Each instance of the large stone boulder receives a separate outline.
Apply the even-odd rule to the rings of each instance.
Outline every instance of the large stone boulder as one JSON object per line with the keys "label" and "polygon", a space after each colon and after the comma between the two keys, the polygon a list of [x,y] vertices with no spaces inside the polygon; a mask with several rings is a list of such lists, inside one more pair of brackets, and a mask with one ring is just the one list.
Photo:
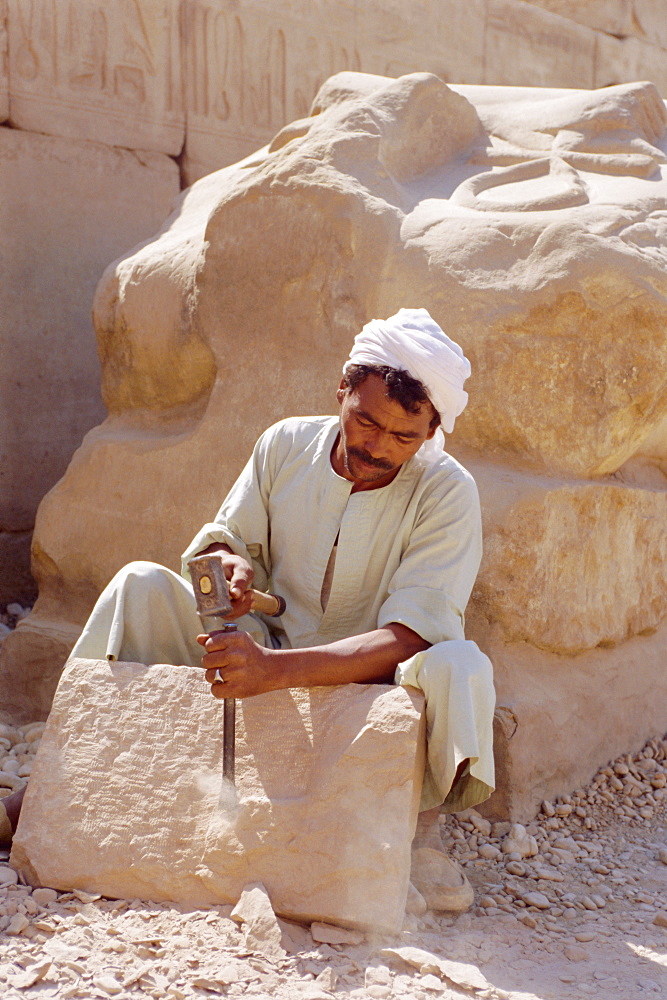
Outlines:
{"label": "large stone boulder", "polygon": [[[41,593],[35,611],[4,644],[1,675],[4,706],[18,716],[47,710],[65,654],[99,592],[118,567],[132,558],[152,558],[176,568],[180,552],[203,521],[210,519],[264,426],[289,413],[332,412],[339,370],[355,333],[371,316],[387,316],[402,306],[424,306],[464,348],[472,363],[469,403],[448,446],[475,469],[482,495],[488,549],[469,611],[470,633],[498,662],[498,697],[512,712],[526,660],[500,655],[520,645],[530,663],[566,667],[558,676],[596,669],[601,648],[621,650],[638,635],[652,648],[645,661],[653,672],[666,593],[661,529],[667,481],[667,379],[665,375],[667,174],[664,164],[665,107],[651,84],[626,85],[595,92],[444,85],[435,75],[417,74],[396,80],[342,73],[323,86],[309,117],[285,127],[268,148],[193,185],[156,238],[108,269],[98,288],[94,310],[108,420],[89,435],[65,476],[40,507],[33,555]],[[560,762],[525,765],[523,798],[512,807],[519,819],[545,794],[563,790],[569,768],[582,767],[578,744],[571,741]],[[589,762],[591,771],[618,747],[600,721]],[[541,705],[531,697],[516,714],[523,732],[537,732]],[[640,745],[659,720],[639,711],[626,739]]]}
{"label": "large stone boulder", "polygon": [[104,893],[109,896],[199,903],[236,903],[245,885],[262,882],[277,913],[298,920],[324,920],[375,931],[399,932],[404,917],[410,870],[410,847],[416,824],[424,762],[423,695],[416,690],[382,685],[357,685],[272,692],[237,703],[236,787],[222,777],[222,704],[212,697],[200,669],[187,667],[73,660],[64,674],[40,746],[13,845],[11,862],[31,884]]}

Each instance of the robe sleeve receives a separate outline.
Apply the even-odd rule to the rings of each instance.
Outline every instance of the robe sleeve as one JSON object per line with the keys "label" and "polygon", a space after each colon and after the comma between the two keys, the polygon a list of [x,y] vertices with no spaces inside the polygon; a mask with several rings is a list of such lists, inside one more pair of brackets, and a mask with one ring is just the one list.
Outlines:
{"label": "robe sleeve", "polygon": [[404,624],[432,644],[447,640],[464,638],[464,613],[479,567],[482,551],[481,516],[477,488],[471,476],[462,469],[460,474],[448,478],[443,489],[433,490],[426,499],[414,526],[399,566],[389,582],[388,595],[378,614],[378,628],[393,623]]}
{"label": "robe sleeve", "polygon": [[190,580],[187,561],[214,542],[226,544],[236,554],[241,556],[251,564],[254,572],[253,586],[266,590],[271,573],[271,563],[269,547],[270,533],[268,514],[268,500],[274,473],[274,440],[279,431],[280,425],[274,425],[262,434],[255,447],[251,457],[224,501],[213,522],[203,525],[182,556],[182,575]]}

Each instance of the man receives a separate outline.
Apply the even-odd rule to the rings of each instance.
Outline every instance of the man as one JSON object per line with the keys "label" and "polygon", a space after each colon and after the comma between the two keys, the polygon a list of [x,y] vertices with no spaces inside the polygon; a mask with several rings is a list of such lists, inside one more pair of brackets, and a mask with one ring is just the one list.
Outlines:
{"label": "man", "polygon": [[[191,586],[171,571],[151,563],[133,563],[121,570],[101,595],[72,656],[202,665],[214,697],[245,698],[278,688],[394,681],[423,689],[426,697],[428,750],[419,826],[413,847],[413,882],[433,909],[464,909],[472,903],[472,890],[463,875],[443,854],[437,824],[441,804],[453,812],[486,799],[493,787],[491,732],[494,698],[490,663],[474,644],[464,639],[463,614],[480,562],[481,537],[478,495],[471,476],[444,451],[441,424],[448,433],[468,400],[462,385],[471,370],[466,358],[424,309],[403,309],[390,320],[369,322],[357,337],[338,390],[339,417],[290,418],[271,427],[260,437],[252,456],[212,524],[204,525],[183,556],[183,565],[197,553],[217,551],[222,555],[239,632],[210,637],[202,636]],[[276,621],[250,614],[249,586],[269,587],[286,598],[287,611]]]}

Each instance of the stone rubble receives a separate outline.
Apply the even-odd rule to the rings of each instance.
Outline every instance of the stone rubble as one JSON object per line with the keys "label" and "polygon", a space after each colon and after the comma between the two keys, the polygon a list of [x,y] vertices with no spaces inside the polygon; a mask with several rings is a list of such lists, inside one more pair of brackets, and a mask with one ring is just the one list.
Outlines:
{"label": "stone rubble", "polygon": [[[253,918],[274,928],[267,907],[244,911],[246,922],[240,927],[230,906],[206,906],[107,899],[75,889],[68,893],[18,884],[15,872],[7,866],[8,852],[0,853],[0,995],[6,1000],[22,997],[91,998],[190,1000],[200,997],[270,996],[276,1000],[385,997],[409,1000],[479,996],[517,1000],[527,996],[563,1000],[603,996],[608,1000],[666,995],[667,985],[667,739],[651,739],[639,753],[624,755],[600,770],[586,788],[543,804],[539,815],[528,825],[491,822],[474,810],[440,818],[445,849],[460,863],[476,889],[476,906],[466,914],[407,914],[401,935],[378,937],[323,924],[307,927],[284,920],[276,921],[282,937],[267,949],[246,932]],[[11,778],[29,782],[29,765],[39,745],[43,722],[18,727],[0,726],[0,797],[12,793]]]}
{"label": "stone rubble", "polygon": [[4,610],[0,610],[0,644],[14,629],[18,623],[20,621],[28,616],[32,610],[32,606],[24,606],[17,602],[10,602],[5,606]]}

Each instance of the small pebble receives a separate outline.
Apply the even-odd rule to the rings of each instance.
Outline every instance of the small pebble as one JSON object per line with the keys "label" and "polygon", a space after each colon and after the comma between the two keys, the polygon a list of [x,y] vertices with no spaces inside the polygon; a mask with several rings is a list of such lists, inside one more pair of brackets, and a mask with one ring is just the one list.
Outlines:
{"label": "small pebble", "polygon": [[527,871],[526,866],[518,861],[513,860],[509,862],[506,866],[505,870],[510,874],[519,877],[525,876]]}
{"label": "small pebble", "polygon": [[540,892],[536,891],[532,891],[522,895],[521,898],[527,906],[534,906],[539,909],[545,909],[549,908],[551,904],[547,896]]}
{"label": "small pebble", "polygon": [[29,925],[29,921],[25,915],[21,913],[15,913],[12,917],[6,930],[7,934],[16,936],[21,934]]}
{"label": "small pebble", "polygon": [[567,945],[564,950],[565,957],[572,962],[580,962],[590,960],[590,955],[586,950],[575,945]]}
{"label": "small pebble", "polygon": [[92,982],[94,986],[110,995],[114,995],[123,992],[123,987],[113,976],[107,975],[93,976]]}
{"label": "small pebble", "polygon": [[16,871],[7,865],[3,864],[0,864],[0,886],[3,886],[18,883],[18,875]]}

